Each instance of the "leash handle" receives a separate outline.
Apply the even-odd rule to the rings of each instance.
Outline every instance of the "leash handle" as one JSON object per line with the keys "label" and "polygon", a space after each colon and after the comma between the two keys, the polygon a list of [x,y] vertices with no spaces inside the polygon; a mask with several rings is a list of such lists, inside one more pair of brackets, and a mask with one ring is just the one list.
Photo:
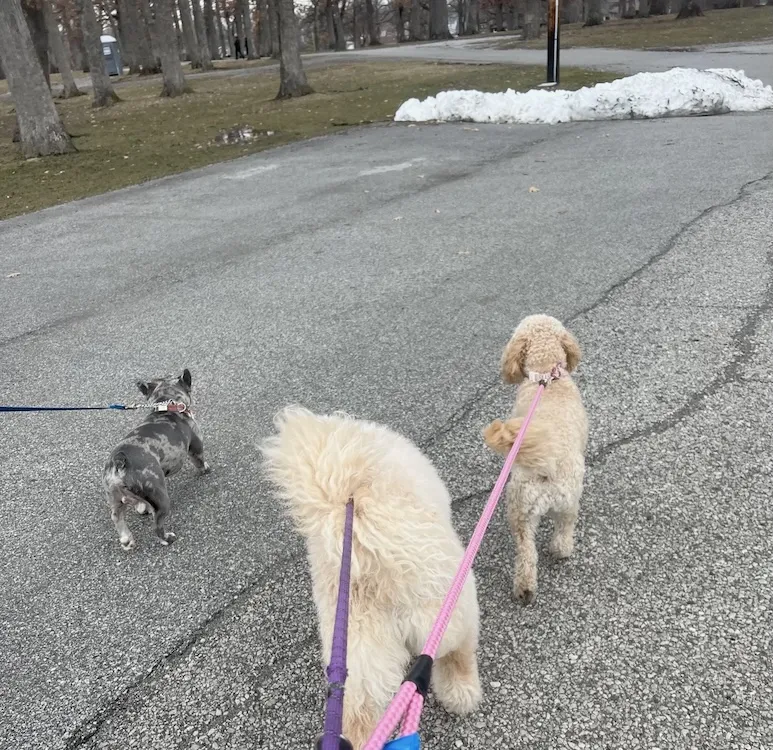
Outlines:
{"label": "leash handle", "polygon": [[345,685],[347,674],[347,655],[348,625],[354,509],[352,496],[347,501],[337,604],[332,642],[330,662],[327,669],[328,693],[323,735],[317,740],[317,750],[351,750],[352,746],[342,735],[343,712]]}
{"label": "leash handle", "polygon": [[[511,448],[458,568],[452,583],[419,658],[428,657],[434,659],[476,557],[490,521],[494,513],[525,436],[526,431],[544,391],[547,383],[543,380],[539,385],[520,430]],[[402,719],[400,736],[404,737],[417,733],[424,699],[415,682],[406,679],[362,750],[382,750]]]}

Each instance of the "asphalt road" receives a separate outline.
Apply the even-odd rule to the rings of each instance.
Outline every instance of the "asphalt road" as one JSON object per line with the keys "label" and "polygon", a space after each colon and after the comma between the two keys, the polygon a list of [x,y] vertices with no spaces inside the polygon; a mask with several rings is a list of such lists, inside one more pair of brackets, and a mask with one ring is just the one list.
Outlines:
{"label": "asphalt road", "polygon": [[260,476],[256,442],[271,431],[271,415],[288,401],[380,420],[412,437],[434,459],[454,498],[454,518],[466,540],[501,466],[478,437],[484,423],[507,412],[513,393],[497,380],[500,350],[520,317],[539,310],[558,315],[573,329],[586,351],[578,378],[593,426],[575,557],[561,565],[548,559],[543,532],[537,604],[525,609],[511,600],[512,546],[501,512],[493,523],[476,567],[482,613],[481,670],[486,697],[479,713],[460,720],[431,702],[422,726],[426,748],[755,749],[773,747],[772,649],[773,533],[770,363],[773,352],[773,115],[759,115],[529,127],[393,126],[355,130],[0,223],[0,379],[3,402],[63,404],[134,400],[133,380],[190,367],[213,475],[197,480],[190,471],[172,481],[174,546],[156,544],[148,520],[134,519],[138,548],[128,555],[119,548],[98,480],[106,452],[136,420],[132,414],[4,415],[0,418],[0,749],[286,750],[308,747],[321,726],[323,683],[303,547]]}
{"label": "asphalt road", "polygon": [[[582,48],[578,47],[562,49],[560,55],[561,65],[613,71],[626,75],[648,71],[666,71],[675,67],[708,68],[731,68],[744,71],[750,77],[762,80],[765,84],[773,84],[773,41],[709,46],[701,48],[678,50],[641,50]],[[515,49],[498,49],[494,46],[502,40],[495,37],[477,38],[472,37],[426,44],[371,48],[345,54],[367,59],[394,59],[435,60],[458,63],[475,63],[533,65],[545,65],[546,51],[519,48]],[[336,54],[310,55],[309,59],[324,57],[335,59]]]}

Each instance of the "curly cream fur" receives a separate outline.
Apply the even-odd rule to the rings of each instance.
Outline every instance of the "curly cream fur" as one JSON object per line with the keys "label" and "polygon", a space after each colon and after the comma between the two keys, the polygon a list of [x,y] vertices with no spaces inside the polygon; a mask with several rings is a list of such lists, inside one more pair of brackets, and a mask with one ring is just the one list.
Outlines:
{"label": "curly cream fur", "polygon": [[[336,604],[346,502],[351,495],[354,499],[354,514],[348,646],[348,669],[344,713],[344,733],[357,749],[364,744],[401,683],[412,658],[420,652],[464,552],[452,525],[449,494],[430,461],[408,440],[385,427],[342,415],[320,416],[299,407],[287,407],[274,420],[279,434],[263,442],[264,469],[287,503],[298,532],[305,538],[311,571],[313,595],[318,614],[323,666],[329,661]],[[477,663],[479,613],[474,579],[471,573],[445,635],[434,667],[432,686],[441,703],[451,712],[463,714],[476,709],[481,697]]]}
{"label": "curly cream fur", "polygon": [[[537,586],[537,556],[535,536],[540,519],[547,514],[555,521],[550,552],[561,558],[571,556],[574,545],[574,532],[584,480],[588,425],[580,394],[571,377],[565,376],[548,385],[526,433],[507,487],[508,518],[517,549],[514,594],[526,604],[533,600]],[[513,444],[538,387],[537,383],[526,380],[529,372],[547,373],[557,364],[565,366],[568,372],[574,371],[581,359],[580,345],[558,320],[546,315],[533,315],[525,318],[516,329],[502,355],[501,365],[504,382],[519,384],[511,418],[504,422],[496,419],[482,432],[488,447],[506,456]]]}

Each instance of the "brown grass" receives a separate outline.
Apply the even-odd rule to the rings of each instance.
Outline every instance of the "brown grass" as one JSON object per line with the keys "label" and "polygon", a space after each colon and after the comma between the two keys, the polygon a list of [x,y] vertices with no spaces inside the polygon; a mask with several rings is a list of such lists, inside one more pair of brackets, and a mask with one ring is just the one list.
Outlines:
{"label": "brown grass", "polygon": [[[689,48],[715,44],[756,41],[773,37],[773,4],[769,6],[709,11],[702,17],[678,20],[673,16],[661,16],[644,19],[622,19],[609,21],[599,26],[584,28],[581,23],[561,26],[561,44],[563,48],[576,47],[595,47],[633,49]],[[525,43],[514,37],[496,42],[496,48],[507,49],[522,47],[542,49],[545,45],[545,38]]]}

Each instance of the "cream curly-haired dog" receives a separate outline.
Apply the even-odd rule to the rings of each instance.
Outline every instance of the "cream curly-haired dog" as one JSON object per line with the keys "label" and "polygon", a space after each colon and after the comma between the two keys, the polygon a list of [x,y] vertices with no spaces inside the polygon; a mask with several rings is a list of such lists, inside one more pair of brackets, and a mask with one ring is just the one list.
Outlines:
{"label": "cream curly-haired dog", "polygon": [[581,361],[581,350],[574,336],[555,318],[545,315],[531,315],[521,321],[503,352],[500,368],[505,382],[519,385],[511,418],[504,422],[497,419],[484,429],[484,438],[489,447],[505,456],[510,451],[537,390],[540,379],[557,367],[560,377],[547,386],[524,437],[507,489],[508,518],[516,546],[514,593],[524,604],[533,601],[537,587],[537,555],[535,536],[541,517],[547,513],[555,522],[550,551],[559,558],[569,557],[573,553],[575,528],[584,478],[588,427],[586,414],[579,391],[569,375]]}
{"label": "cream curly-haired dog", "polygon": [[[263,442],[264,469],[288,504],[296,528],[306,541],[321,640],[323,665],[329,663],[341,561],[346,502],[352,496],[354,505],[350,606],[348,630],[348,673],[344,709],[343,733],[357,749],[365,743],[404,678],[412,657],[420,653],[464,552],[452,525],[449,493],[430,461],[407,439],[381,425],[341,415],[321,416],[299,407],[287,407],[274,418],[279,433]],[[481,698],[477,661],[479,614],[474,577],[470,575],[444,638],[433,667],[432,686],[440,702],[450,712],[461,714],[475,710]]]}

